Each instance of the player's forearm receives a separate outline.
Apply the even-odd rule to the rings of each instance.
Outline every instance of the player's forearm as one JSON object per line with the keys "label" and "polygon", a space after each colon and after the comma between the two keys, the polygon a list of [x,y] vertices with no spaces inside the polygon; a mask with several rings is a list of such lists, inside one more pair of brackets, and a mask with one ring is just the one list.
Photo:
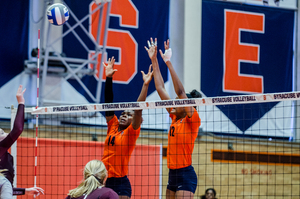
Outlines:
{"label": "player's forearm", "polygon": [[105,103],[112,103],[113,101],[113,96],[112,81],[112,77],[106,77],[105,88]]}
{"label": "player's forearm", "polygon": [[[134,113],[132,125],[133,129],[135,129],[135,130],[139,128],[142,122],[142,109],[138,110],[134,110],[135,113]],[[140,94],[137,100],[138,101],[145,101],[147,96],[148,86],[148,85],[143,84],[143,86]]]}
{"label": "player's forearm", "polygon": [[[142,110],[135,110],[134,118],[133,121],[132,125],[135,130],[138,129],[142,122]],[[146,84],[144,83],[141,90],[140,94],[137,100],[138,101],[144,101],[146,100],[149,84]]]}
{"label": "player's forearm", "polygon": [[137,101],[145,101],[147,96],[148,89],[149,85],[144,83],[141,90],[139,97],[138,97]]}
{"label": "player's forearm", "polygon": [[157,58],[153,59],[152,60],[153,73],[154,79],[155,87],[157,91],[161,98],[162,98],[161,96],[162,92],[165,92],[164,81],[162,77],[161,72],[159,68],[158,62]]}
{"label": "player's forearm", "polygon": [[[113,87],[112,81],[112,77],[106,77],[105,90],[105,103],[112,103],[113,101],[113,90],[112,85]],[[114,111],[106,111],[106,116],[110,116],[114,115]]]}
{"label": "player's forearm", "polygon": [[17,112],[16,117],[14,122],[14,126],[12,130],[9,135],[12,139],[14,141],[16,141],[22,132],[24,127],[24,110],[25,106],[24,104],[20,104],[19,103]]}
{"label": "player's forearm", "polygon": [[171,62],[169,61],[167,61],[166,64],[169,69],[173,83],[174,88],[175,92],[179,98],[186,98],[185,90],[183,86],[181,81],[180,80],[173,67]]}

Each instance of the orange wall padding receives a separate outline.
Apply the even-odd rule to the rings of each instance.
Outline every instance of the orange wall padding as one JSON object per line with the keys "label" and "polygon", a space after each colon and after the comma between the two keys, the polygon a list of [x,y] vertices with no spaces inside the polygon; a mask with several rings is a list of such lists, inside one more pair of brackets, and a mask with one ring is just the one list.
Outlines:
{"label": "orange wall padding", "polygon": [[[37,186],[43,188],[45,191],[45,195],[37,197],[41,199],[50,199],[65,198],[69,190],[78,186],[82,179],[83,175],[83,168],[88,161],[95,159],[101,160],[104,148],[104,143],[91,141],[78,141],[51,139],[38,139],[37,182]],[[132,199],[143,198],[159,198],[159,188],[160,146],[144,145],[137,145],[134,150],[130,159],[128,176],[132,186]],[[19,138],[17,142],[17,167],[16,171],[17,187],[32,187],[34,184],[34,162],[35,139],[31,138]],[[18,196],[18,198],[34,198],[31,196]]]}

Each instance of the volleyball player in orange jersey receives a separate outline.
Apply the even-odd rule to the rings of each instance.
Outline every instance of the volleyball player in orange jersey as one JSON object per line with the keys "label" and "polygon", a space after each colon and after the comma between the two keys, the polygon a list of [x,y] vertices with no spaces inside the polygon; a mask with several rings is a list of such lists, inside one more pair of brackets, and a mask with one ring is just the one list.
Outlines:
{"label": "volleyball player in orange jersey", "polygon": [[[137,138],[138,138],[140,131],[140,126],[142,122],[142,110],[125,110],[118,119],[113,111],[106,111],[106,120],[108,125],[107,136],[105,142],[104,152],[102,160],[105,165],[108,172],[108,178],[106,182],[106,187],[113,189],[119,196],[120,199],[131,198],[131,186],[128,178],[127,177],[128,169],[128,165],[130,158],[132,152],[135,147]],[[112,79],[113,75],[117,70],[113,68],[115,60],[113,56],[111,60],[110,58],[107,65],[104,64],[106,74],[105,95],[105,103],[113,103]],[[139,96],[137,101],[145,101],[146,99],[149,84],[153,76],[152,67],[150,64],[148,73],[146,74],[141,70],[144,82]]]}
{"label": "volleyball player in orange jersey", "polygon": [[[167,108],[168,111],[172,120],[172,123],[169,130],[168,138],[167,159],[167,163],[169,170],[169,177],[166,194],[167,198],[170,199],[193,198],[197,187],[197,176],[192,165],[192,155],[194,147],[194,143],[197,137],[201,121],[195,107],[188,106],[190,107],[185,107]],[[164,43],[165,49],[164,55],[160,49],[160,53],[170,72],[172,79],[175,91],[179,99],[194,98],[201,97],[201,95],[198,91],[194,90],[189,94],[187,94],[170,61],[172,53],[171,49],[169,47],[169,40]],[[164,87],[164,82],[159,67],[157,59],[157,39],[154,43],[152,38],[150,38],[151,44],[148,40],[148,45],[149,49],[145,47],[152,62],[155,85],[157,92],[162,100],[169,100],[170,98]]]}

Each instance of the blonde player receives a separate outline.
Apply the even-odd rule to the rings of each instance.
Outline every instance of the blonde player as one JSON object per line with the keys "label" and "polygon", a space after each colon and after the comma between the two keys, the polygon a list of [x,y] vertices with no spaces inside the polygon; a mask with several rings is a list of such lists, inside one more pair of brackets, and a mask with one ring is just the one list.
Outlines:
{"label": "blonde player", "polygon": [[119,198],[117,194],[111,189],[110,188],[106,188],[105,185],[107,178],[107,171],[105,167],[104,163],[98,160],[93,160],[89,162],[85,165],[84,172],[84,178],[81,184],[76,188],[72,190],[70,190],[68,195],[65,199],[117,199]]}

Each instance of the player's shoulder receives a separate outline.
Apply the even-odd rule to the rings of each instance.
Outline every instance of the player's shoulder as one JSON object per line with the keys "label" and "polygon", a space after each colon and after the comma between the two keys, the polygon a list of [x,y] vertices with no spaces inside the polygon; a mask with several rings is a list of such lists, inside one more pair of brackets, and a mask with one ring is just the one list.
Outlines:
{"label": "player's shoulder", "polygon": [[118,199],[119,197],[117,193],[113,190],[110,188],[104,187],[100,189],[98,189],[100,194],[101,191],[101,194],[99,195],[99,199],[108,199],[106,198],[114,199]]}
{"label": "player's shoulder", "polygon": [[132,123],[123,131],[127,133],[134,132],[139,132],[140,130],[140,125],[138,129],[134,129]]}
{"label": "player's shoulder", "polygon": [[71,196],[69,195],[64,199],[84,199],[85,196],[84,195],[77,198],[71,198]]}
{"label": "player's shoulder", "polygon": [[194,108],[194,111],[192,116],[190,117],[186,116],[185,120],[186,119],[197,118],[200,118],[198,111]]}
{"label": "player's shoulder", "polygon": [[107,122],[110,123],[118,122],[118,119],[116,115],[112,115],[114,116]]}
{"label": "player's shoulder", "polygon": [[176,115],[175,115],[171,113],[169,113],[169,117],[173,120],[177,119],[176,118]]}
{"label": "player's shoulder", "polygon": [[116,115],[115,115],[108,121],[107,122],[108,127],[113,127],[117,128],[119,124],[119,121]]}

